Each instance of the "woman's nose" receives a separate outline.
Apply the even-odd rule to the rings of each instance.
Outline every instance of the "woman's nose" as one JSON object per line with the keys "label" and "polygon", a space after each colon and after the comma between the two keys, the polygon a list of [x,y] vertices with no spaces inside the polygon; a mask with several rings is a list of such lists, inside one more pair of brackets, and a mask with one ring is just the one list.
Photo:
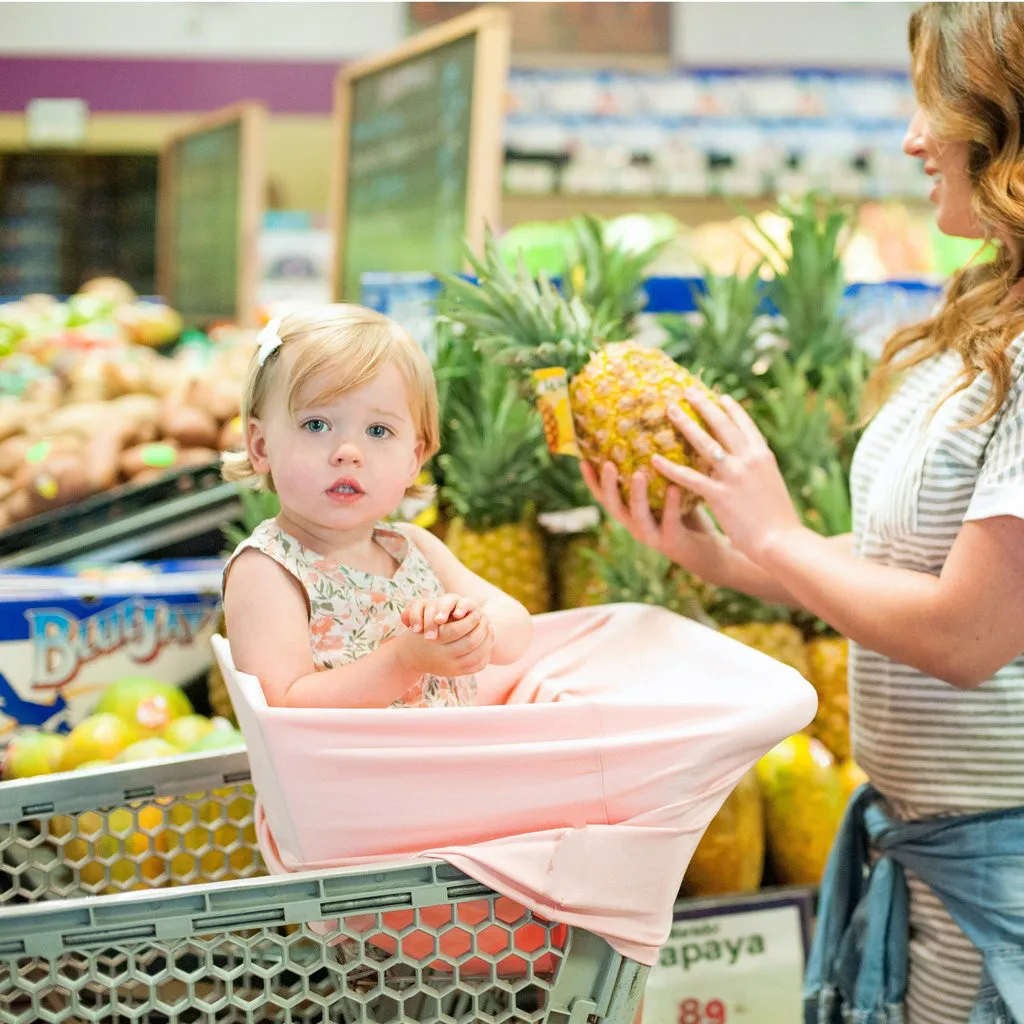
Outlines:
{"label": "woman's nose", "polygon": [[902,148],[904,153],[909,156],[922,159],[926,156],[925,143],[925,137],[927,125],[923,112],[918,107],[909,123],[903,141]]}

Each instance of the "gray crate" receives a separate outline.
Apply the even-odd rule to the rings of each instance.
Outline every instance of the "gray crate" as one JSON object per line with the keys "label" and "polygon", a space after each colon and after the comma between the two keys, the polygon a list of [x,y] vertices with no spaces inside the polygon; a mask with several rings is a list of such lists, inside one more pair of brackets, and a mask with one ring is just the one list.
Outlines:
{"label": "gray crate", "polygon": [[266,873],[256,845],[253,824],[253,793],[246,753],[240,752],[194,755],[144,764],[109,767],[0,784],[0,905],[252,877]]}
{"label": "gray crate", "polygon": [[[443,862],[410,864],[164,887],[175,882],[174,856],[219,857],[223,874],[264,870],[245,834],[251,823],[243,813],[231,819],[231,806],[247,796],[248,768],[245,753],[197,756],[155,764],[0,784],[0,874],[6,877],[8,898],[0,910],[0,1024],[92,1024],[161,1024],[299,1022],[429,1022],[499,1024],[506,1021],[632,1024],[648,969],[622,957],[596,935],[543,921]],[[87,862],[105,869],[101,874],[66,865],[67,839],[88,836],[92,813],[102,822],[106,844],[92,838]],[[143,841],[168,833],[195,837],[188,847]],[[55,842],[50,824],[57,815],[74,823]],[[127,886],[148,890],[88,897],[80,893]],[[230,842],[227,827],[240,833]]]}

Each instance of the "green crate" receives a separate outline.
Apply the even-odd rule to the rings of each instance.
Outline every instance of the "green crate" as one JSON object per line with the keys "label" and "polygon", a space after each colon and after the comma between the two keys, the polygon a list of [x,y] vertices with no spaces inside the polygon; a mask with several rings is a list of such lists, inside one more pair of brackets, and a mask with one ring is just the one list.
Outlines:
{"label": "green crate", "polygon": [[[546,922],[441,861],[179,885],[170,850],[181,848],[163,842],[163,871],[153,868],[154,849],[131,836],[196,834],[198,821],[210,833],[188,847],[188,856],[228,858],[222,873],[239,873],[238,851],[252,855],[243,868],[254,875],[264,870],[253,846],[238,839],[227,843],[224,828],[247,829],[246,815],[230,816],[232,804],[248,796],[248,759],[243,752],[195,756],[147,765],[114,768],[0,784],[0,871],[7,889],[0,910],[0,1024],[93,1024],[171,1024],[419,1022],[500,1024],[507,1021],[632,1024],[649,969],[620,956],[595,934]],[[117,843],[89,847],[89,862],[104,868],[101,876],[68,866],[64,855],[72,838],[87,844],[86,815],[94,813]],[[49,827],[56,816],[69,818],[73,826],[55,840]],[[162,812],[165,824],[150,828],[146,817]],[[106,893],[127,886],[141,891]]]}

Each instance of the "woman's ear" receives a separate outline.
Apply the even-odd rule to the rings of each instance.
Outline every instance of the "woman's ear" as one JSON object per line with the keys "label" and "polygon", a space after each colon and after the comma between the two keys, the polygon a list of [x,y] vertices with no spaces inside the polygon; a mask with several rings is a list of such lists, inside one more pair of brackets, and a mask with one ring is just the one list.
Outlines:
{"label": "woman's ear", "polygon": [[252,467],[258,473],[264,474],[270,472],[270,467],[267,449],[266,438],[262,421],[258,419],[251,419],[247,424],[245,441],[246,449]]}

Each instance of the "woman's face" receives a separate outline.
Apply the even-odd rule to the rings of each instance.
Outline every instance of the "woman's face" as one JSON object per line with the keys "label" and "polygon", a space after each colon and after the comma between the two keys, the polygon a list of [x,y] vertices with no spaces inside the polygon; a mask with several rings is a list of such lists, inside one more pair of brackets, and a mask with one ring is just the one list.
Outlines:
{"label": "woman's face", "polygon": [[976,218],[972,208],[973,186],[967,170],[968,144],[964,142],[942,142],[932,134],[924,110],[918,108],[909,124],[903,143],[903,150],[907,155],[922,161],[926,173],[932,178],[931,202],[936,205],[936,224],[944,234],[967,238],[984,238],[984,230]]}

